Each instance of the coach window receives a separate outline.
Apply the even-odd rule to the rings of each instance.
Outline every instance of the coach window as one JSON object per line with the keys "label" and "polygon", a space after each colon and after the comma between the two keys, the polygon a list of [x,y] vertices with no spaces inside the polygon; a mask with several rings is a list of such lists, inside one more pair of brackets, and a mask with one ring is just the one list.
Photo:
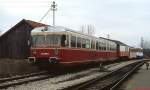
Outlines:
{"label": "coach window", "polygon": [[98,45],[98,41],[96,41],[96,50],[100,49],[98,48],[99,46]]}
{"label": "coach window", "polygon": [[107,40],[105,47],[106,45],[106,50],[109,51],[111,47],[110,48],[110,44]]}
{"label": "coach window", "polygon": [[106,43],[103,43],[103,47],[104,45],[103,49],[106,50]]}
{"label": "coach window", "polygon": [[75,36],[71,36],[71,47],[76,47],[76,37]]}
{"label": "coach window", "polygon": [[114,44],[114,52],[116,50],[116,46]]}
{"label": "coach window", "polygon": [[103,44],[104,43],[100,42],[100,50],[103,50]]}
{"label": "coach window", "polygon": [[112,50],[115,51],[115,45],[112,45]]}
{"label": "coach window", "polygon": [[99,45],[97,46],[99,46],[99,50],[103,49],[101,47],[101,43],[99,41]]}
{"label": "coach window", "polygon": [[96,41],[92,40],[91,45],[91,49],[95,49],[95,42]]}
{"label": "coach window", "polygon": [[64,33],[61,37],[61,46],[63,47],[67,47],[69,44],[68,37],[69,39],[68,35],[64,35]]}
{"label": "coach window", "polygon": [[108,46],[108,51],[111,51],[111,45]]}
{"label": "coach window", "polygon": [[113,51],[113,47],[111,45],[110,50]]}
{"label": "coach window", "polygon": [[85,48],[86,42],[86,41],[83,37],[82,39],[82,48]]}
{"label": "coach window", "polygon": [[114,46],[110,45],[110,51],[113,51],[113,47]]}
{"label": "coach window", "polygon": [[86,39],[86,48],[90,48],[90,40]]}
{"label": "coach window", "polygon": [[77,37],[77,47],[80,48],[81,48],[81,38],[79,37]]}

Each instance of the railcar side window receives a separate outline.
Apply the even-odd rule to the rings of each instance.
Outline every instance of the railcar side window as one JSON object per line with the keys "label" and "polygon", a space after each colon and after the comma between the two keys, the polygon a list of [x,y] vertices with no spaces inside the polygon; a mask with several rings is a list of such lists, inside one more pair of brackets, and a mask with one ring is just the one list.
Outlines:
{"label": "railcar side window", "polygon": [[69,36],[67,34],[66,37],[65,43],[66,47],[69,47]]}
{"label": "railcar side window", "polygon": [[100,49],[99,48],[98,41],[96,41],[96,50]]}
{"label": "railcar side window", "polygon": [[85,48],[86,42],[86,41],[83,37],[82,39],[82,48]]}
{"label": "railcar side window", "polygon": [[61,38],[61,46],[64,47],[66,46],[66,35],[62,35]]}
{"label": "railcar side window", "polygon": [[90,40],[86,39],[86,48],[90,48]]}
{"label": "railcar side window", "polygon": [[71,36],[71,47],[76,47],[76,37],[75,36]]}
{"label": "railcar side window", "polygon": [[80,48],[81,48],[81,38],[79,37],[77,37],[77,47]]}
{"label": "railcar side window", "polygon": [[109,51],[111,47],[109,42],[107,40],[106,45],[106,49],[104,49]]}
{"label": "railcar side window", "polygon": [[114,50],[113,49],[112,45],[110,45],[110,51]]}
{"label": "railcar side window", "polygon": [[125,51],[128,51],[129,50],[127,46],[125,47]]}
{"label": "railcar side window", "polygon": [[101,42],[99,42],[99,50],[102,50]]}
{"label": "railcar side window", "polygon": [[106,50],[106,43],[103,43],[103,50]]}
{"label": "railcar side window", "polygon": [[95,41],[93,39],[91,43],[91,48],[94,49],[95,49]]}

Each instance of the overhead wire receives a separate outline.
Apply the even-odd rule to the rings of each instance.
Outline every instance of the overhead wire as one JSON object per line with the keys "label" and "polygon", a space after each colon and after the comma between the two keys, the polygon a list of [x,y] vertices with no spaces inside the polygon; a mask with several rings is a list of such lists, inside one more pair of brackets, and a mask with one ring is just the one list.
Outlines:
{"label": "overhead wire", "polygon": [[40,22],[47,16],[51,9],[50,7],[48,10],[43,16],[40,20],[39,22]]}

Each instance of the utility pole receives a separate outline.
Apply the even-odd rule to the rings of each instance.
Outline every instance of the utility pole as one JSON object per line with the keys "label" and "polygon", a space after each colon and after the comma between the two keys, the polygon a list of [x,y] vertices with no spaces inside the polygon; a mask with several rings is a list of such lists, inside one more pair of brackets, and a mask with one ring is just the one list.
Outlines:
{"label": "utility pole", "polygon": [[54,0],[51,5],[51,9],[53,12],[53,26],[55,26],[55,11],[57,10],[56,6],[57,8],[57,5]]}

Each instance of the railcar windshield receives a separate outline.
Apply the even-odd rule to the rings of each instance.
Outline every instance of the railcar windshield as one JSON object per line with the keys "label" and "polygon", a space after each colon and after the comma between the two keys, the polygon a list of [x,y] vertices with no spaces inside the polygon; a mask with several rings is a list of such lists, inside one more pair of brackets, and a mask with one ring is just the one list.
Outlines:
{"label": "railcar windshield", "polygon": [[61,35],[53,34],[49,34],[51,35],[33,35],[32,38],[32,47],[44,47],[55,46],[59,46],[60,44],[61,39]]}
{"label": "railcar windshield", "polygon": [[32,36],[32,46],[35,47],[41,46],[45,44],[45,36],[43,35],[36,35]]}

